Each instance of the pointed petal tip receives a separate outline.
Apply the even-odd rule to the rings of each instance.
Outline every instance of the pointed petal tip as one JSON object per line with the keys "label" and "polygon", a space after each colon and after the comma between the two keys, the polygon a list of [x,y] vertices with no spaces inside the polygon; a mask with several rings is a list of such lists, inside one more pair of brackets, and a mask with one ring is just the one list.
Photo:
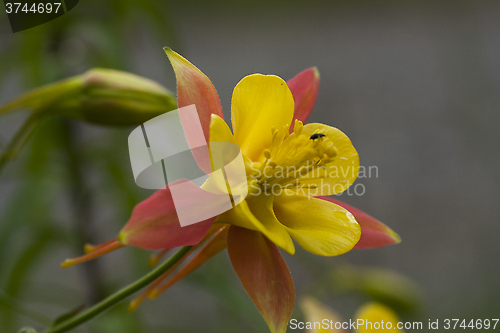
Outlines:
{"label": "pointed petal tip", "polygon": [[389,227],[389,235],[394,239],[394,243],[392,244],[397,244],[401,243],[402,240],[400,236],[395,232],[391,229]]}
{"label": "pointed petal tip", "polygon": [[67,259],[63,261],[60,265],[61,268],[68,268],[74,265],[75,264],[77,263],[75,262],[74,261],[70,259]]}
{"label": "pointed petal tip", "polygon": [[364,226],[362,224],[364,221],[361,222],[362,230],[362,238],[365,231],[366,237],[356,244],[355,249],[374,248],[399,244],[402,241],[400,236],[394,231],[390,228],[377,220],[378,221],[381,229],[377,230],[370,230],[370,227]]}
{"label": "pointed petal tip", "polygon": [[96,246],[92,244],[88,243],[87,243],[85,244],[84,245],[84,253],[87,254],[88,254],[96,250]]}
{"label": "pointed petal tip", "polygon": [[312,71],[313,69],[315,77],[318,79],[320,79],[320,73],[317,67],[315,66],[311,67],[311,69]]}
{"label": "pointed petal tip", "polygon": [[194,67],[190,62],[178,53],[173,50],[169,47],[164,47],[163,49],[172,65],[174,68],[175,70],[175,65],[179,65],[182,63],[184,63],[192,66],[193,67]]}
{"label": "pointed petal tip", "polygon": [[98,245],[96,249],[91,252],[79,257],[75,258],[67,259],[59,265],[63,268],[67,268],[77,264],[83,263],[92,260],[108,253],[112,252],[125,246],[119,240],[113,239],[112,240],[104,243],[100,246]]}
{"label": "pointed petal tip", "polygon": [[127,236],[126,231],[125,233],[122,229],[116,238],[118,242],[124,245],[130,245],[127,242]]}
{"label": "pointed petal tip", "polygon": [[209,78],[204,73],[188,60],[181,55],[169,48],[163,48],[174,70],[177,84],[177,102],[179,108],[192,105],[194,104],[196,108],[206,141],[209,141],[210,114],[216,114],[223,118],[223,113],[219,98],[216,90]]}
{"label": "pointed petal tip", "polygon": [[170,54],[175,53],[177,53],[170,48],[171,47],[166,46],[164,47],[163,48],[164,52],[168,55],[167,56]]}
{"label": "pointed petal tip", "polygon": [[362,237],[353,249],[366,249],[377,248],[386,246],[395,245],[401,243],[401,237],[394,231],[386,225],[376,220],[379,224],[379,229],[371,229],[374,227],[365,225],[363,224],[367,222],[360,219],[360,223],[362,232]]}
{"label": "pointed petal tip", "polygon": [[354,249],[365,249],[376,248],[401,243],[401,238],[399,235],[386,225],[373,217],[364,212],[337,199],[329,197],[319,197],[324,200],[329,201],[346,209],[352,214],[360,226],[361,228],[361,237],[357,244],[354,247]]}
{"label": "pointed petal tip", "polygon": [[152,290],[147,296],[150,300],[153,300],[157,298],[161,292],[155,289],[156,290]]}
{"label": "pointed petal tip", "polygon": [[140,302],[135,299],[133,300],[129,303],[129,304],[127,308],[127,312],[132,312],[136,310],[140,304],[142,302]]}
{"label": "pointed petal tip", "polygon": [[216,114],[211,114],[211,120],[215,121],[219,119],[220,118],[222,118]]}
{"label": "pointed petal tip", "polygon": [[[177,79],[179,79],[178,75],[180,74],[181,77],[186,74],[182,71],[190,70],[194,70],[197,74],[203,77],[207,76],[203,73],[187,59],[169,47],[164,47],[163,49],[167,56],[173,68],[176,75]],[[179,107],[185,106],[187,105],[179,105]]]}

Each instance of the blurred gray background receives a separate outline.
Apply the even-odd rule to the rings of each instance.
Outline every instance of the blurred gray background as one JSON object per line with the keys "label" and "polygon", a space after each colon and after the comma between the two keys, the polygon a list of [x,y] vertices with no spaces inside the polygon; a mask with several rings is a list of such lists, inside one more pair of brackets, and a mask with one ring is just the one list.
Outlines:
{"label": "blurred gray background", "polygon": [[[428,318],[498,318],[500,314],[500,250],[498,241],[500,234],[500,130],[500,1],[342,1],[255,3],[187,1],[169,4],[171,24],[176,37],[173,47],[205,73],[213,82],[219,93],[226,118],[229,119],[231,90],[243,76],[253,73],[276,74],[288,80],[306,67],[317,66],[321,75],[320,89],[317,102],[309,121],[325,123],[339,128],[349,136],[359,153],[362,166],[378,166],[378,177],[357,180],[367,189],[363,196],[343,195],[339,198],[373,215],[399,233],[403,241],[398,245],[379,249],[353,251],[339,258],[321,259],[321,264],[330,267],[347,260],[354,264],[384,267],[406,275],[421,286],[425,300],[422,312],[416,318],[426,323]],[[142,319],[149,318],[154,328],[165,322],[175,322],[172,332],[198,332],[226,325],[232,312],[216,302],[213,295],[192,283],[184,281],[158,299],[143,305]],[[170,89],[175,90],[175,79],[168,61],[162,50],[161,38],[152,37],[147,27],[135,25],[127,28],[131,71],[156,80]],[[77,275],[78,268],[63,270],[57,266],[64,257],[79,254],[56,246],[46,254],[36,270],[37,280],[30,287],[33,291],[45,284],[62,284],[71,290],[82,288],[83,277]],[[122,285],[136,276],[127,266],[131,255],[139,250],[128,249],[99,260],[109,279]],[[308,255],[301,251],[295,257],[285,256],[295,281],[298,295],[315,280],[315,275],[305,268]],[[94,212],[100,242],[115,236],[122,221],[114,221],[112,226],[106,223],[107,209],[102,207]],[[236,320],[227,332],[260,332],[263,326]],[[4,81],[0,89],[1,103],[19,94],[22,88]],[[4,176],[0,185],[1,202],[7,200],[16,183]],[[83,140],[99,138],[105,130],[86,125],[82,129]],[[333,299],[328,303],[348,319],[356,305],[348,302],[345,309]],[[0,120],[1,131],[12,133],[11,126],[19,121],[16,115]],[[225,253],[214,261],[211,270],[230,270]],[[230,271],[231,288],[244,297],[244,292],[235,275]],[[76,73],[87,70],[76,60],[71,66]],[[14,38],[6,33],[2,37],[2,44]],[[69,306],[78,304],[74,299],[62,303]],[[197,275],[210,274],[204,267]],[[75,11],[87,5],[82,0]],[[76,35],[73,43],[81,45]],[[54,306],[54,313],[63,309]]]}

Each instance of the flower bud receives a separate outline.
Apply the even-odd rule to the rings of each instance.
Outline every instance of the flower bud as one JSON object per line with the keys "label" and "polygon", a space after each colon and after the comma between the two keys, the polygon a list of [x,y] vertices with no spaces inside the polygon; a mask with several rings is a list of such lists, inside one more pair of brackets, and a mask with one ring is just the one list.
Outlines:
{"label": "flower bud", "polygon": [[177,108],[175,97],[173,93],[154,81],[126,72],[109,69],[96,68],[88,71],[84,74],[34,89],[28,92],[0,109],[0,113],[19,108],[32,108],[34,113],[47,114],[56,114],[61,116],[85,121],[101,125],[116,126],[139,125],[154,117]]}

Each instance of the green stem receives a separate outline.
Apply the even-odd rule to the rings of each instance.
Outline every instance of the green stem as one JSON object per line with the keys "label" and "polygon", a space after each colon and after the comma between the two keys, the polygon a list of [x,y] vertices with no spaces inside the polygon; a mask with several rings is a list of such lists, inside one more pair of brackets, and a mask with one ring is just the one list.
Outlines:
{"label": "green stem", "polygon": [[8,161],[15,158],[18,154],[21,149],[27,141],[38,123],[40,117],[37,113],[32,113],[14,136],[7,146],[3,151],[0,157],[0,172]]}
{"label": "green stem", "polygon": [[138,280],[116,292],[90,308],[67,320],[55,326],[49,328],[42,333],[60,333],[65,332],[84,323],[107,310],[142,288],[148,285],[169,269],[177,262],[183,258],[192,246],[185,246],[182,247],[166,261]]}

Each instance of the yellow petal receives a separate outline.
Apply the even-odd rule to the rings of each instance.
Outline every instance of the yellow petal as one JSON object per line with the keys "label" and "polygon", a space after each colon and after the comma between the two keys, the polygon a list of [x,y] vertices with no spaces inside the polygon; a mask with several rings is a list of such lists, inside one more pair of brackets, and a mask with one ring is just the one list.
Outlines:
{"label": "yellow petal", "polygon": [[[336,152],[336,156],[333,161],[327,164],[325,168],[318,168],[308,174],[300,179],[300,185],[295,189],[300,193],[314,196],[338,194],[347,189],[356,180],[359,170],[359,157],[349,138],[342,132],[339,129],[322,124],[316,123],[310,123],[303,126],[302,133],[308,136],[318,133],[324,134],[326,136],[316,140],[324,140],[324,143],[328,142],[332,142]],[[309,190],[304,189],[309,186]]]}
{"label": "yellow petal", "polygon": [[[225,121],[217,115],[212,114],[211,118],[210,133],[210,152],[212,171],[223,168],[226,173],[221,183],[217,177],[212,177],[215,183],[210,180],[206,181],[214,183],[209,187],[215,189],[215,193],[232,193],[233,196],[245,196],[248,192],[247,187],[245,168],[241,168],[239,163],[233,163],[234,159],[238,157],[241,152],[238,145],[235,142],[231,131]],[[241,154],[244,164],[254,164],[245,155]],[[208,187],[205,190],[211,191]],[[209,186],[207,182],[205,186]],[[215,188],[211,186],[216,185]],[[221,191],[217,190],[219,187]]]}
{"label": "yellow petal", "polygon": [[361,325],[358,325],[357,330],[354,331],[357,333],[366,333],[379,332],[382,330],[390,331],[396,333],[400,333],[405,332],[401,329],[398,329],[397,326],[399,319],[396,313],[391,309],[379,303],[373,302],[363,305],[357,312],[355,316],[358,323],[361,323],[357,320],[362,320],[365,322]]}
{"label": "yellow petal", "polygon": [[235,143],[234,138],[228,126],[224,120],[219,116],[215,114],[211,114],[210,133],[210,142],[226,142]]}
{"label": "yellow petal", "polygon": [[323,200],[326,200],[343,207],[352,213],[361,228],[361,236],[360,240],[353,249],[358,249],[375,248],[400,243],[401,239],[397,233],[396,233],[383,223],[364,212],[337,199],[329,197],[319,197]]}
{"label": "yellow petal", "polygon": [[[225,121],[220,117],[218,115],[212,114],[211,118],[210,133],[210,142],[220,142],[235,143],[236,145],[235,139],[229,127]],[[252,162],[247,156],[243,154],[244,164],[252,164]]]}
{"label": "yellow petal", "polygon": [[[212,114],[211,118],[210,131],[210,144],[217,142],[218,143],[230,143],[234,144],[234,138],[228,126],[224,120],[220,117],[218,115]],[[223,192],[227,193],[226,181],[222,178],[223,179],[217,179],[217,182],[221,188]],[[224,158],[218,156],[217,167],[224,167]],[[214,151],[212,149],[210,156],[211,159],[212,171],[215,171],[214,163],[212,155]],[[214,147],[211,144],[211,149],[214,148],[216,153],[220,152],[220,147]],[[213,193],[218,193],[217,191]],[[219,181],[222,180],[222,182]]]}
{"label": "yellow petal", "polygon": [[319,302],[315,299],[311,297],[306,297],[300,302],[300,306],[304,314],[306,322],[311,322],[311,327],[307,329],[307,333],[344,333],[347,331],[341,328],[341,325],[338,329],[334,327],[336,323],[343,323],[343,321],[339,314],[327,307],[323,304]]}
{"label": "yellow petal", "polygon": [[253,74],[243,78],[236,86],[233,91],[231,111],[231,119],[236,142],[240,147],[243,153],[253,161],[258,161],[264,149],[268,148],[272,141],[272,128],[279,129],[290,125],[293,117],[294,109],[294,102],[292,94],[285,81],[277,76],[271,75]]}
{"label": "yellow petal", "polygon": [[226,223],[253,230],[262,232],[268,239],[289,253],[294,255],[295,251],[293,242],[285,227],[279,222],[273,212],[272,206],[273,204],[273,196],[260,195],[256,196],[251,195],[232,209],[218,216],[216,222]]}
{"label": "yellow petal", "polygon": [[350,212],[343,208],[333,203],[322,200],[296,194],[287,190],[280,195],[275,197],[274,202],[274,211],[279,221],[284,225],[291,236],[306,250],[314,254],[326,256],[334,256],[342,254],[352,249],[356,244],[360,238],[361,233],[360,227]]}

